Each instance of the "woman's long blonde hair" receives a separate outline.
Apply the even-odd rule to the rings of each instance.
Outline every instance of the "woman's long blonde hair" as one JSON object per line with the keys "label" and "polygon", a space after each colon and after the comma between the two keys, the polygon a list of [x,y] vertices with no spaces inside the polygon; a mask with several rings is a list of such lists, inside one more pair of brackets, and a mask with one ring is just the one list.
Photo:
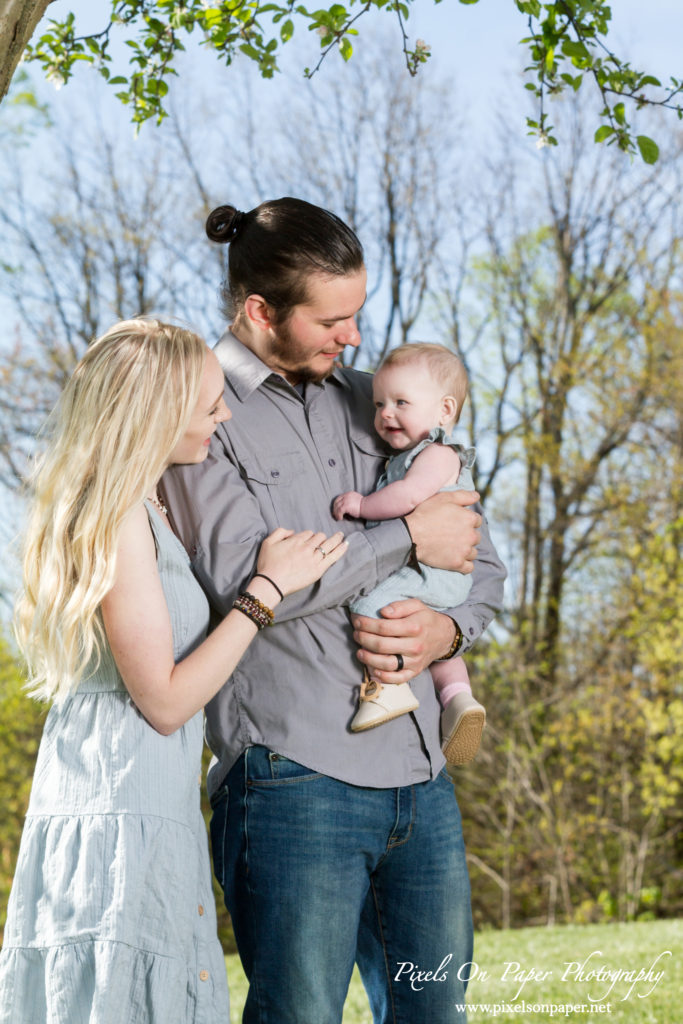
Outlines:
{"label": "woman's long blonde hair", "polygon": [[92,344],[78,364],[47,424],[48,444],[30,479],[33,501],[23,545],[23,591],[16,605],[15,630],[29,669],[29,687],[35,697],[60,701],[75,690],[87,667],[99,663],[104,635],[99,607],[114,583],[118,540],[123,518],[151,492],[166,466],[171,452],[184,433],[198,398],[206,351],[204,342],[189,330],[148,318],[137,318],[118,323]]}

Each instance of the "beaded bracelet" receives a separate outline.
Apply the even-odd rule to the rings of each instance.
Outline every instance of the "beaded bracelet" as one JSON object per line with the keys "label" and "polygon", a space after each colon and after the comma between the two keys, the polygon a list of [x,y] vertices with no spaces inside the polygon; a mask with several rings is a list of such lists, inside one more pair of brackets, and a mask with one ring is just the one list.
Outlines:
{"label": "beaded bracelet", "polygon": [[450,659],[457,655],[462,645],[463,639],[462,631],[458,623],[452,619],[455,627],[455,633],[453,641],[447,653],[441,658],[435,660],[440,661],[445,661]]}
{"label": "beaded bracelet", "polygon": [[274,620],[274,612],[253,595],[248,592],[244,592],[235,600],[232,607],[239,611],[251,620],[257,627],[260,630],[272,624]]}

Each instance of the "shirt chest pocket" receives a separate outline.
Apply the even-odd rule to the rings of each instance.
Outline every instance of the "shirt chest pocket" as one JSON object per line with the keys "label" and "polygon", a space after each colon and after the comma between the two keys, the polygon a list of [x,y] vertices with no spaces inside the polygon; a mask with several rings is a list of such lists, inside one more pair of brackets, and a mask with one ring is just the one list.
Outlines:
{"label": "shirt chest pocket", "polygon": [[300,514],[302,486],[305,490],[306,465],[302,452],[290,451],[271,451],[260,453],[244,453],[240,458],[240,471],[249,489],[257,497],[262,512],[270,528],[280,525],[290,526],[298,521],[297,506]]}
{"label": "shirt chest pocket", "polygon": [[353,461],[353,474],[356,482],[353,488],[365,495],[374,491],[379,476],[384,469],[390,453],[379,438],[375,434],[358,433],[350,436],[351,448],[351,457]]}

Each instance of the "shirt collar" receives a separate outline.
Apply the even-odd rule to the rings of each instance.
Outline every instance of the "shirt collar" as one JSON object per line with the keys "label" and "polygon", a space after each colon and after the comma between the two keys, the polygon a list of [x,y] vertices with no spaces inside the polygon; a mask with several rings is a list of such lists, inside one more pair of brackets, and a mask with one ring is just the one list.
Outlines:
{"label": "shirt collar", "polygon": [[[254,352],[245,345],[227,328],[213,349],[226,377],[237,397],[243,404],[270,376],[280,383],[284,380],[279,374],[275,374]],[[331,375],[320,385],[323,389],[327,383],[333,383],[348,389],[350,384],[347,378],[348,371],[336,368]]]}

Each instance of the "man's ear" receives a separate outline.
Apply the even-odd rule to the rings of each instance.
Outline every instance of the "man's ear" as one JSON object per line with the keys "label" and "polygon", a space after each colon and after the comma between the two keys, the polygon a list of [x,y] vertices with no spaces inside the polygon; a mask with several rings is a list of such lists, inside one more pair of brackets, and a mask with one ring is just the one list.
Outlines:
{"label": "man's ear", "polygon": [[256,328],[262,331],[269,331],[272,327],[273,313],[272,309],[263,297],[257,294],[250,294],[246,299],[244,305],[244,313],[252,325]]}
{"label": "man's ear", "polygon": [[458,415],[458,403],[454,396],[450,395],[442,397],[442,410],[440,420],[440,425],[444,426],[449,423],[455,423]]}

